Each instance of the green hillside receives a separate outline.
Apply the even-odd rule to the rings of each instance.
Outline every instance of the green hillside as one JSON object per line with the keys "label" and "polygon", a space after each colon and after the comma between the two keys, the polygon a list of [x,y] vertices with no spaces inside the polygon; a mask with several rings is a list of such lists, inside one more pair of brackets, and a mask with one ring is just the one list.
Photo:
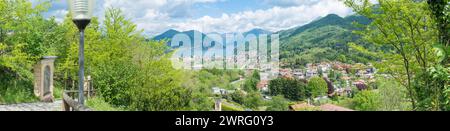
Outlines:
{"label": "green hillside", "polygon": [[369,20],[361,16],[349,16],[345,18],[340,17],[334,14],[331,14],[327,16],[303,26],[278,32],[280,34],[281,54],[282,63],[284,67],[294,68],[298,68],[310,63],[325,61],[335,61],[335,60],[348,63],[356,63],[358,62],[365,63],[374,58],[361,54],[351,50],[348,45],[349,42],[355,42],[367,48],[375,50],[375,48],[368,46],[370,45],[359,41],[360,38],[351,32],[357,29],[353,23],[366,24],[370,23]]}

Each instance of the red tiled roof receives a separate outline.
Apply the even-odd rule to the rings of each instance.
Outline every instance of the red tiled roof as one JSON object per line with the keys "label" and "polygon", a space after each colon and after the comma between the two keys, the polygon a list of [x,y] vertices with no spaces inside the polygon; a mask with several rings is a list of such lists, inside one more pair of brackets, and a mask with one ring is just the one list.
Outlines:
{"label": "red tiled roof", "polygon": [[290,108],[291,109],[295,111],[298,111],[308,109],[313,109],[317,111],[355,111],[347,108],[346,108],[331,104],[325,104],[321,106],[318,106],[318,107],[305,103],[299,103],[301,104],[291,105]]}
{"label": "red tiled roof", "polygon": [[260,81],[257,85],[257,88],[260,89],[261,89],[270,83],[269,82],[268,80],[262,80],[264,81]]}
{"label": "red tiled roof", "polygon": [[330,104],[325,104],[321,106],[320,105],[320,109],[323,111],[355,111],[347,108],[346,108]]}
{"label": "red tiled roof", "polygon": [[306,103],[301,103],[299,104],[291,105],[290,108],[295,111],[296,111],[309,108],[313,108],[315,107],[311,105]]}

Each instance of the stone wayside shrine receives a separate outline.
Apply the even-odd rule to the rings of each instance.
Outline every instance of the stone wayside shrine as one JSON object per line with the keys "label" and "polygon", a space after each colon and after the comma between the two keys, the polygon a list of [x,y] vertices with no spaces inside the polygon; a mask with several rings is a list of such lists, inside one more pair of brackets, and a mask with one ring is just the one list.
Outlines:
{"label": "stone wayside shrine", "polygon": [[34,67],[34,74],[35,78],[34,83],[34,93],[41,101],[46,102],[52,102],[54,101],[53,90],[54,86],[53,85],[54,63],[54,62],[57,57],[55,56],[44,56]]}
{"label": "stone wayside shrine", "polygon": [[222,111],[222,99],[216,99],[215,102],[215,107],[214,111]]}

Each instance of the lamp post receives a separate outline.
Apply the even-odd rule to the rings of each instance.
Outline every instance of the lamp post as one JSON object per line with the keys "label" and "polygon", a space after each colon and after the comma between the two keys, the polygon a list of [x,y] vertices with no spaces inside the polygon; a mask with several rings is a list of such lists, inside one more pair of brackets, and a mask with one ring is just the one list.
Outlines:
{"label": "lamp post", "polygon": [[79,101],[81,105],[84,105],[84,53],[84,31],[87,26],[90,22],[92,17],[93,12],[94,2],[96,0],[69,0],[69,4],[70,10],[72,14],[73,21],[78,28],[80,33],[79,54]]}

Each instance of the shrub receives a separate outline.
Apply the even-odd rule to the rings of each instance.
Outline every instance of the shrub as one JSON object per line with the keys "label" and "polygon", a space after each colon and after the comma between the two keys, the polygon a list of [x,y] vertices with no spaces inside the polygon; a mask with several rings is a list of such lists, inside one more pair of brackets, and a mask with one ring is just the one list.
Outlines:
{"label": "shrub", "polygon": [[380,99],[380,95],[376,92],[372,91],[364,90],[355,95],[355,97],[353,98],[356,110],[365,111],[377,111],[380,107],[381,104]]}
{"label": "shrub", "polygon": [[278,96],[274,96],[270,102],[268,104],[267,111],[288,111],[289,109],[289,102],[283,97],[285,96],[280,95]]}
{"label": "shrub", "polygon": [[326,95],[328,91],[328,87],[327,82],[323,79],[319,77],[314,77],[310,79],[308,83],[307,90],[311,92],[311,98],[315,98],[317,97],[324,96]]}
{"label": "shrub", "polygon": [[271,81],[270,80],[269,87],[270,93],[272,96],[283,95],[288,99],[290,100],[297,101],[303,100],[311,96],[310,92],[307,90],[305,82],[301,80],[289,79],[283,78],[279,78]]}
{"label": "shrub", "polygon": [[101,98],[97,97],[93,97],[95,98],[91,98],[86,101],[86,106],[96,111],[122,111],[122,109],[115,107],[106,102]]}

